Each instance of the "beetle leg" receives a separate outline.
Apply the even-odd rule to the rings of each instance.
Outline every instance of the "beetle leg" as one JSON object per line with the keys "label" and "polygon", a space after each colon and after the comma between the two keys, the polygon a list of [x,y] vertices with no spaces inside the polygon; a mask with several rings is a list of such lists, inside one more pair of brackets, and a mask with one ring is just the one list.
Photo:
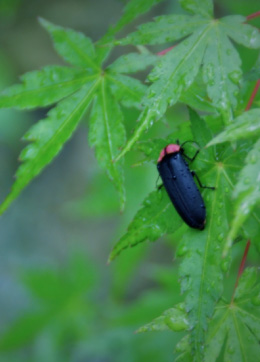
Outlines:
{"label": "beetle leg", "polygon": [[195,154],[192,158],[188,157],[187,155],[183,153],[182,155],[191,162],[193,162],[197,156],[200,151],[201,150],[197,150]]}
{"label": "beetle leg", "polygon": [[198,183],[201,188],[215,190],[215,187],[211,187],[202,185],[202,184],[199,178],[195,172],[196,171],[191,171],[192,176],[195,177]]}
{"label": "beetle leg", "polygon": [[157,186],[157,189],[158,191],[162,189],[164,186],[162,183],[161,185]]}

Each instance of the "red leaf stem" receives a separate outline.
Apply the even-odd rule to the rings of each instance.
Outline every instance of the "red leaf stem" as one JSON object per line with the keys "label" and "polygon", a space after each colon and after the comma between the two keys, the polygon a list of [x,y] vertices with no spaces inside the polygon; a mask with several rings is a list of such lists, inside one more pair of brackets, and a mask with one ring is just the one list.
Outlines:
{"label": "red leaf stem", "polygon": [[252,241],[248,240],[246,245],[243,257],[241,261],[237,276],[233,292],[231,300],[231,304],[233,303],[236,289],[238,285],[239,279],[241,275],[243,272],[247,256],[250,246],[251,242]]}
{"label": "red leaf stem", "polygon": [[256,83],[256,84],[253,90],[247,105],[245,109],[245,111],[248,111],[250,109],[254,99],[260,86],[260,78]]}
{"label": "red leaf stem", "polygon": [[167,53],[176,46],[179,44],[176,44],[172,46],[161,51],[157,53],[158,56],[162,56],[166,54]]}
{"label": "red leaf stem", "polygon": [[259,17],[260,17],[260,11],[258,11],[254,13],[247,16],[246,19],[248,21],[254,18]]}

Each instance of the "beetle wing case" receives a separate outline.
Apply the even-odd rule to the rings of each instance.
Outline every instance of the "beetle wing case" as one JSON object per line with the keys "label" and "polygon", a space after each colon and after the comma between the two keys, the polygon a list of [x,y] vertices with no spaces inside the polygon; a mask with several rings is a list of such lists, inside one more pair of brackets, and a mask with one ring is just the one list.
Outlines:
{"label": "beetle wing case", "polygon": [[193,176],[187,164],[183,158],[180,152],[175,152],[177,153],[166,154],[160,162],[158,162],[157,167],[167,192],[177,211],[185,222],[191,227],[203,230],[205,225],[206,213],[204,202],[193,178]]}

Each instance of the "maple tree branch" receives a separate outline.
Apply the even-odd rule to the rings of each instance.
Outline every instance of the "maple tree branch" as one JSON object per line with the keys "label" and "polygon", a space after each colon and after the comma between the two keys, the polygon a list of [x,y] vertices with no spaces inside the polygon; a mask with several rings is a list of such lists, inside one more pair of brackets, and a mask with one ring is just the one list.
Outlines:
{"label": "maple tree branch", "polygon": [[231,300],[231,304],[233,304],[236,288],[237,288],[239,280],[240,277],[243,272],[247,256],[251,243],[250,239],[249,241],[248,239],[245,249],[244,254],[241,261],[237,276],[233,292]]}
{"label": "maple tree branch", "polygon": [[245,109],[245,111],[248,111],[250,109],[254,99],[260,86],[260,78],[256,83],[256,84],[253,90],[247,105]]}

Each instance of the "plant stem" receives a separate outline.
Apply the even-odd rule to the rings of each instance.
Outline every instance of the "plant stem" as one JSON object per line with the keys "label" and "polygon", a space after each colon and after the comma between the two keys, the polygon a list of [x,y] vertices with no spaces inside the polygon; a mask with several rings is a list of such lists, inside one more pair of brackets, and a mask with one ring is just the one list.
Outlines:
{"label": "plant stem", "polygon": [[256,83],[256,84],[253,90],[247,105],[245,109],[245,111],[248,111],[250,109],[254,99],[260,86],[260,78]]}
{"label": "plant stem", "polygon": [[246,19],[248,21],[254,18],[259,17],[260,17],[260,11],[258,11],[254,13],[247,16]]}
{"label": "plant stem", "polygon": [[233,292],[231,300],[231,304],[233,304],[236,288],[237,288],[239,280],[240,277],[243,272],[247,256],[250,246],[251,242],[252,241],[248,240],[246,245],[243,257],[241,261],[237,276]]}

